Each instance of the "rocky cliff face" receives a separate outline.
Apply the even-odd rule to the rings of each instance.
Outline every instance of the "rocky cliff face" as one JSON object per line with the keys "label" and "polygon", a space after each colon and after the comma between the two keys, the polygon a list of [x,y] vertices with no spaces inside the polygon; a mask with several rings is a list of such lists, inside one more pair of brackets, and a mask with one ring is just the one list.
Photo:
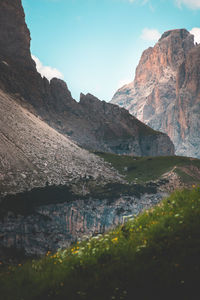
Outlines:
{"label": "rocky cliff face", "polygon": [[141,210],[149,207],[159,202],[165,194],[160,193],[155,195],[154,194],[144,195],[140,199],[133,196],[123,196],[110,203],[107,199],[101,200],[96,199],[80,200],[78,199],[70,203],[66,202],[62,204],[43,206],[37,209],[36,213],[28,216],[20,216],[15,217],[11,212],[4,220],[0,220],[0,247],[23,249],[27,255],[44,255],[48,250],[53,251],[69,246],[72,242],[92,236],[97,234],[104,233],[109,229],[116,227],[119,224],[123,224],[123,217],[132,214],[138,214]]}
{"label": "rocky cliff face", "polygon": [[134,81],[118,90],[111,102],[126,108],[136,117],[156,130],[159,130],[168,134],[174,143],[177,154],[200,157],[200,152],[199,148],[200,140],[197,128],[198,124],[199,106],[199,65],[200,47],[194,45],[193,37],[187,30],[181,29],[179,30],[173,30],[165,32],[155,46],[144,51],[136,71],[136,75]]}
{"label": "rocky cliff face", "polygon": [[30,33],[28,29],[25,25],[25,17],[23,9],[20,1],[16,0],[8,1],[10,0],[1,0],[0,21],[1,26],[0,45],[0,52],[1,58],[12,60],[13,62],[21,64],[22,66],[26,66],[30,68],[34,68],[34,64],[30,56]]}
{"label": "rocky cliff face", "polygon": [[7,92],[16,95],[20,104],[27,108],[36,115],[40,115],[42,119],[61,133],[66,135],[83,147],[88,149],[135,155],[170,155],[174,154],[174,149],[173,145],[167,136],[152,130],[138,121],[123,109],[119,109],[118,107],[101,101],[89,94],[85,96],[81,95],[80,103],[78,103],[72,98],[67,86],[64,82],[58,79],[54,79],[49,82],[46,78],[42,78],[36,71],[35,64],[31,58],[30,51],[30,35],[25,22],[23,9],[21,4],[21,0],[10,1],[6,0],[2,0],[0,4],[0,18],[2,25],[0,28],[0,43],[2,41],[0,48],[0,88]]}
{"label": "rocky cliff face", "polygon": [[200,110],[200,46],[195,46],[188,54],[186,58],[180,66],[177,73],[176,92],[177,96],[176,99],[175,108],[176,110],[175,115],[180,125],[179,130],[179,136],[183,143],[182,147],[179,148],[180,153],[183,154],[187,153],[190,156],[200,157],[200,152],[199,148],[200,142],[200,137],[199,128],[200,122],[199,118]]}

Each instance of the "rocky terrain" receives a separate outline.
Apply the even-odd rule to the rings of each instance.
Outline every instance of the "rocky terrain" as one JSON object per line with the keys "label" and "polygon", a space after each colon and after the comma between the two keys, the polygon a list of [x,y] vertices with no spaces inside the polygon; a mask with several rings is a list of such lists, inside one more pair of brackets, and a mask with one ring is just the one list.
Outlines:
{"label": "rocky terrain", "polygon": [[[173,158],[174,146],[167,135],[154,130],[144,124],[128,113],[126,109],[101,101],[90,94],[85,95],[81,94],[79,104],[74,100],[65,82],[55,78],[50,81],[40,76],[30,55],[30,34],[25,23],[24,13],[20,0],[9,1],[2,0],[0,6],[0,141],[0,249],[9,248],[24,250],[26,254],[42,254],[49,250],[55,250],[87,235],[93,235],[104,232],[114,225],[123,222],[124,216],[138,214],[141,210],[158,202],[165,195],[176,188],[186,186],[181,177],[188,179],[190,185],[199,179],[199,165],[190,166],[189,160],[176,171],[176,164],[171,165],[154,180],[138,183],[137,179],[144,173],[143,169],[137,171],[133,180],[129,184],[123,172],[119,172],[118,167],[87,150],[96,150],[120,154],[128,154],[140,156],[151,156],[150,161],[158,155],[162,156],[168,155],[166,162]],[[188,76],[178,78],[182,90],[188,86]],[[185,48],[189,49],[191,37],[184,31],[185,40]],[[124,165],[122,170],[134,171],[135,166]],[[186,75],[190,72],[189,65],[179,65],[187,70]],[[181,53],[176,56],[181,59]],[[134,161],[138,159],[131,157]],[[170,64],[174,66],[174,61]]]}
{"label": "rocky terrain", "polygon": [[0,190],[2,195],[8,193],[17,193],[27,189],[30,190],[35,187],[41,187],[47,185],[65,185],[72,186],[77,189],[81,193],[87,193],[87,186],[82,192],[82,181],[88,179],[104,185],[107,182],[120,180],[120,178],[114,170],[110,166],[105,164],[101,159],[85,150],[80,148],[66,137],[62,135],[24,108],[17,103],[14,98],[0,90],[0,184]]}
{"label": "rocky terrain", "polygon": [[73,99],[66,83],[58,79],[53,79],[49,82],[46,78],[41,78],[40,74],[36,71],[35,62],[31,59],[30,48],[30,34],[25,22],[25,18],[21,2],[21,0],[10,1],[6,0],[1,0],[0,18],[2,26],[0,26],[0,88],[8,93],[14,94],[19,103],[38,116],[61,133],[69,137],[83,147],[88,149],[135,155],[174,155],[174,147],[167,135],[153,131],[130,115],[125,109],[121,109],[114,105],[105,103],[90,95],[81,95],[79,104]]}
{"label": "rocky terrain", "polygon": [[[131,157],[132,163],[129,171],[125,167],[121,168],[123,174],[125,179],[134,171],[133,166],[135,165],[136,173],[133,179],[129,184],[121,183],[108,183],[105,187],[93,185],[90,193],[84,196],[75,194],[71,190],[64,186],[49,186],[14,195],[8,195],[0,202],[0,249],[1,259],[6,262],[8,257],[7,252],[12,254],[16,259],[17,250],[29,256],[36,255],[42,255],[49,251],[55,251],[60,248],[64,248],[74,242],[80,240],[103,233],[112,228],[137,215],[143,210],[157,204],[162,199],[176,189],[193,186],[199,182],[200,178],[200,160],[180,157],[175,157],[171,162],[169,157],[149,159],[144,163],[148,169],[153,164],[157,164],[156,170],[160,166],[159,173],[152,169],[155,180],[144,180],[143,174],[141,174],[143,167],[139,165],[137,169],[135,158]],[[119,160],[116,165],[121,165],[120,161],[126,166],[127,162],[124,157],[116,156],[115,160]]]}
{"label": "rocky terrain", "polygon": [[133,82],[124,86],[116,92],[111,102],[126,108],[131,113],[146,124],[157,130],[167,133],[175,145],[176,154],[196,157],[200,157],[200,150],[199,146],[200,142],[199,129],[199,125],[200,75],[199,63],[200,59],[200,47],[194,44],[194,37],[185,29],[169,30],[164,33],[156,45],[144,51],[137,68],[135,78]]}

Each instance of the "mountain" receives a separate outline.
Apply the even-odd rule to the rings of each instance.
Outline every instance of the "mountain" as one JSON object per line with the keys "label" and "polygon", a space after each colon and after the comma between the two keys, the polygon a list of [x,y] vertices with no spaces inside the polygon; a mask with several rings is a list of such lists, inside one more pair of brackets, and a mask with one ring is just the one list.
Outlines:
{"label": "mountain", "polygon": [[176,154],[196,157],[200,157],[200,137],[199,133],[200,91],[200,46],[194,44],[194,37],[186,29],[178,29],[165,32],[153,48],[151,47],[144,51],[137,67],[134,81],[129,84],[122,87],[115,94],[111,102],[126,108],[131,113],[146,124],[157,130],[167,133],[175,145]]}
{"label": "mountain", "polygon": [[[0,3],[0,159],[0,254],[2,258],[2,248],[6,252],[15,249],[24,250],[27,255],[43,254],[47,251],[68,245],[86,234],[91,235],[97,232],[103,232],[109,228],[122,222],[124,216],[133,213],[139,213],[142,209],[150,206],[160,201],[167,192],[175,187],[183,186],[176,172],[167,173],[176,166],[176,162],[168,166],[167,162],[174,158],[174,146],[167,135],[153,130],[129,114],[127,110],[100,100],[90,94],[81,95],[79,104],[74,100],[65,82],[55,78],[49,81],[38,73],[30,52],[30,34],[26,26],[24,13],[20,0],[9,1],[3,0]],[[145,172],[146,167],[138,170],[134,164],[127,165],[127,156],[116,156],[125,162],[122,172],[110,161],[100,154],[101,150],[121,154],[144,155],[172,155],[163,158],[167,167],[162,170],[152,183],[149,179],[143,182],[136,182]],[[190,178],[189,185],[197,179],[199,167],[198,163],[185,171]],[[129,171],[136,170],[135,180],[128,181],[124,173],[125,169]],[[142,157],[143,165],[147,163],[148,169],[153,169]],[[128,156],[135,162],[138,158],[134,156]],[[98,151],[93,153],[82,148]],[[190,165],[190,160],[186,160],[185,165]],[[194,169],[195,178],[190,177]],[[154,162],[153,158],[148,158],[150,162]]]}
{"label": "mountain", "polygon": [[[2,194],[11,193],[16,193],[32,189],[38,187],[43,187],[47,185],[67,185],[76,188],[77,191],[82,192],[82,181],[88,179],[103,185],[109,182],[115,182],[121,179],[116,172],[107,165],[95,155],[79,147],[65,136],[63,136],[40,119],[18,104],[14,98],[0,90],[0,175],[0,191]],[[87,185],[84,190],[87,191]]]}
{"label": "mountain", "polygon": [[133,117],[126,110],[100,100],[89,94],[85,95],[81,94],[79,104],[74,100],[65,82],[55,78],[49,82],[46,78],[42,78],[36,70],[35,64],[31,57],[30,50],[30,33],[26,25],[24,13],[20,0],[9,1],[7,0],[2,0],[0,6],[0,18],[1,22],[0,33],[0,89],[15,96],[20,105],[26,108],[37,116],[39,116],[52,127],[79,144],[81,146],[88,149],[111,152],[122,154],[143,155],[174,155],[174,146],[166,134],[156,132]]}

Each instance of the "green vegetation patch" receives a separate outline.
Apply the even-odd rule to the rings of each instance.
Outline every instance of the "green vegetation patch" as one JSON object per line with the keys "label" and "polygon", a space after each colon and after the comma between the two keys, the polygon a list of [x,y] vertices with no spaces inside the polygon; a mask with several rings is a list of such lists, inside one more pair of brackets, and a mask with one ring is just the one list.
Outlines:
{"label": "green vegetation patch", "polygon": [[53,253],[48,252],[45,257],[40,260],[33,260],[23,265],[3,267],[0,273],[0,294],[3,300],[32,300],[41,299],[62,300],[66,299],[73,300],[83,299],[87,300],[154,299],[198,299],[195,295],[199,295],[200,273],[200,187],[191,190],[177,191],[154,208],[145,211],[137,217],[109,232],[75,244],[70,248]]}
{"label": "green vegetation patch", "polygon": [[174,170],[178,175],[181,179],[183,183],[189,184],[196,183],[197,181],[197,177],[196,179],[195,174],[191,175],[192,174],[189,174],[180,167],[179,168],[175,168],[175,170]]}
{"label": "green vegetation patch", "polygon": [[172,156],[150,157],[137,157],[122,155],[118,155],[109,153],[99,152],[94,152],[108,162],[116,169],[122,174],[125,175],[126,179],[130,182],[134,181],[143,183],[152,180],[156,180],[165,173],[171,170],[175,166],[195,166],[200,168],[200,160],[192,158],[177,156]]}

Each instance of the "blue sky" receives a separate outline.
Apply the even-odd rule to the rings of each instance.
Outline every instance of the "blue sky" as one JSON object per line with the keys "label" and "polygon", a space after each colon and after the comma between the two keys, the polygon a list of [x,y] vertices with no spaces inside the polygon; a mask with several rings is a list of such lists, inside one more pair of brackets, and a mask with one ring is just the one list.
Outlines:
{"label": "blue sky", "polygon": [[200,0],[22,0],[26,16],[26,21],[31,32],[31,51],[37,62],[38,70],[49,78],[54,76],[61,77],[65,80],[74,98],[78,101],[80,92],[86,93],[90,92],[102,100],[109,101],[118,88],[134,79],[135,69],[138,63],[143,50],[154,45],[159,37],[164,31],[177,28],[185,28],[190,31],[192,29],[200,43]]}

